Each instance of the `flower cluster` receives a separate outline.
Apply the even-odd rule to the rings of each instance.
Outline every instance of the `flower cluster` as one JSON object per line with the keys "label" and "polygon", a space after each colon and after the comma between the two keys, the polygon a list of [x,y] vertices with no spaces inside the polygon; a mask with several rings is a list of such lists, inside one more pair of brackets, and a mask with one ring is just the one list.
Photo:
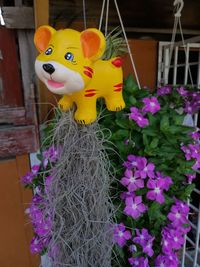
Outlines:
{"label": "flower cluster", "polygon": [[125,214],[130,216],[135,219],[139,218],[141,215],[147,211],[147,206],[142,203],[142,197],[135,194],[137,190],[144,188],[144,187],[149,189],[146,195],[146,199],[150,200],[154,200],[160,204],[164,203],[165,198],[164,197],[164,190],[168,191],[171,184],[173,184],[172,180],[169,176],[165,176],[159,172],[155,172],[155,164],[147,162],[147,158],[133,155],[128,155],[127,160],[123,164],[127,169],[125,170],[124,177],[120,181],[121,184],[128,188],[128,192],[121,193],[122,198],[125,202],[126,206],[124,210]]}
{"label": "flower cluster", "polygon": [[[124,176],[120,181],[122,185],[126,187],[128,191],[122,192],[121,197],[125,203],[124,214],[134,219],[140,218],[148,209],[148,200],[154,201],[160,204],[163,204],[165,200],[164,195],[164,190],[168,191],[173,183],[171,177],[163,175],[163,174],[155,170],[155,166],[153,163],[149,163],[145,157],[138,156],[130,154],[124,164],[123,164],[126,168]],[[163,227],[161,235],[160,247],[162,248],[161,252],[155,259],[155,266],[170,266],[176,267],[179,263],[177,253],[177,251],[181,248],[185,241],[184,236],[190,229],[188,219],[189,207],[185,202],[175,199],[174,203],[171,207],[166,219],[168,223]],[[146,228],[136,229],[132,232],[126,228],[123,222],[116,226],[114,232],[114,241],[121,247],[128,246],[130,252],[133,253],[140,251],[144,255],[142,256],[131,257],[128,259],[131,266],[149,266],[149,260],[154,254],[153,242],[155,237],[150,234]],[[144,199],[145,203],[142,203],[142,196],[139,195],[139,190],[145,187],[148,190]]]}
{"label": "flower cluster", "polygon": [[136,107],[132,107],[130,108],[131,114],[129,115],[130,119],[134,120],[138,126],[143,128],[144,127],[148,125],[149,125],[149,121],[145,116],[145,114],[149,112],[152,114],[153,114],[157,113],[160,109],[160,105],[156,97],[152,96],[154,97],[146,98],[148,97],[143,98],[143,106],[141,110],[140,110]]}
{"label": "flower cluster", "polygon": [[[148,211],[148,201],[154,201],[161,205],[165,200],[164,195],[164,191],[168,191],[170,187],[173,183],[171,177],[162,174],[162,173],[155,170],[155,165],[147,160],[147,158],[130,154],[127,158],[123,165],[127,168],[124,173],[124,177],[121,178],[120,183],[126,187],[127,191],[121,193],[121,198],[125,203],[124,214],[136,220],[140,218],[144,214]],[[127,246],[127,240],[129,244],[132,240],[132,242],[129,246],[129,251],[134,252],[140,251],[146,256],[136,257],[130,257],[129,262],[131,266],[149,266],[149,259],[154,255],[153,242],[155,237],[150,234],[146,228],[141,228],[141,232],[139,229],[135,229],[135,234],[131,234],[130,230],[126,230],[124,223],[121,223],[115,227],[114,234],[114,239],[117,244],[121,247]],[[146,188],[146,195],[140,196],[140,190]],[[143,196],[144,203],[141,201]],[[174,209],[172,206],[172,212]]]}
{"label": "flower cluster", "polygon": [[[124,261],[132,267],[140,266],[141,267],[178,267],[180,263],[178,253],[182,247],[185,241],[184,235],[188,233],[190,229],[188,218],[189,208],[186,202],[194,187],[191,183],[196,176],[196,172],[200,167],[200,147],[199,140],[200,134],[197,128],[187,126],[185,116],[188,114],[193,114],[200,108],[200,93],[195,91],[195,89],[188,89],[184,87],[174,88],[170,86],[159,87],[156,93],[152,93],[146,89],[144,90],[134,89],[133,95],[126,110],[128,116],[116,116],[116,122],[119,128],[117,130],[118,135],[113,135],[113,141],[119,144],[124,143],[124,149],[119,145],[119,151],[124,160],[123,167],[125,167],[124,173],[119,176],[121,204],[118,216],[118,223],[123,225],[123,231],[128,233],[128,239],[124,238],[120,246],[123,251],[123,255],[122,266]],[[128,95],[132,92],[128,89],[132,82],[129,80],[125,85],[125,89]],[[121,135],[121,140],[119,137],[119,132]],[[118,245],[118,240],[114,239]],[[127,121],[123,120],[127,117]],[[135,123],[131,123],[133,119]]]}
{"label": "flower cluster", "polygon": [[171,208],[169,213],[167,217],[169,219],[170,223],[163,228],[162,233],[162,242],[161,240],[162,248],[162,253],[158,255],[155,261],[155,266],[170,266],[177,267],[179,263],[178,259],[177,252],[181,248],[185,241],[184,236],[186,233],[190,231],[189,222],[187,218],[189,211],[189,206],[185,203],[179,200],[176,200],[174,205]]}
{"label": "flower cluster", "polygon": [[29,207],[26,211],[30,218],[33,226],[34,232],[34,236],[32,240],[30,245],[30,249],[32,253],[37,253],[41,254],[45,252],[51,239],[53,223],[53,211],[48,210],[48,203],[46,195],[48,195],[53,177],[54,177],[53,172],[53,167],[59,159],[61,152],[61,147],[56,148],[53,144],[41,154],[38,156],[42,162],[38,165],[34,165],[31,170],[31,171],[21,178],[21,180],[24,185],[34,189],[36,194],[33,197]]}

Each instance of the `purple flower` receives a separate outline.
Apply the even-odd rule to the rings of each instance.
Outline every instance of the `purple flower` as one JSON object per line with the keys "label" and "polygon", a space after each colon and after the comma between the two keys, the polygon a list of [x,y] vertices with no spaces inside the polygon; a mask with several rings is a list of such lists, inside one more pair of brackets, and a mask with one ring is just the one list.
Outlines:
{"label": "purple flower", "polygon": [[167,218],[171,221],[173,226],[176,227],[178,227],[184,224],[187,224],[188,222],[187,217],[186,219],[187,214],[183,213],[183,211],[180,206],[176,205],[173,205],[171,208],[171,209],[168,215],[167,214]]}
{"label": "purple flower", "polygon": [[194,114],[197,110],[195,109],[197,109],[195,105],[193,104],[191,103],[193,102],[187,101],[185,103],[184,111],[189,114]]}
{"label": "purple flower", "polygon": [[28,172],[27,174],[21,177],[21,181],[24,185],[28,185],[31,184],[34,178],[34,176],[32,172]]}
{"label": "purple flower", "polygon": [[37,237],[33,237],[33,238],[30,245],[30,249],[31,253],[41,253],[44,247],[42,242],[41,239],[40,239]]}
{"label": "purple flower", "polygon": [[121,224],[115,226],[114,233],[114,239],[117,244],[121,247],[123,247],[126,243],[127,240],[131,239],[131,232],[127,230],[126,229],[124,224],[123,223],[119,223]]}
{"label": "purple flower", "polygon": [[195,140],[199,140],[200,136],[200,132],[199,134],[198,130],[195,131],[188,134]]}
{"label": "purple flower", "polygon": [[139,127],[143,128],[148,125],[149,125],[149,123],[148,119],[144,117],[141,113],[131,113],[130,116],[130,118],[136,122]]}
{"label": "purple flower", "polygon": [[124,200],[129,197],[135,198],[133,197],[135,197],[135,193],[134,192],[126,191],[128,192],[123,192],[120,194],[120,198],[123,200]]}
{"label": "purple flower", "polygon": [[153,163],[148,163],[146,158],[145,157],[141,157],[140,161],[138,163],[137,169],[138,169],[135,173],[135,174],[140,176],[143,179],[147,178],[145,177],[154,178],[155,176],[154,172],[155,166]]}
{"label": "purple flower", "polygon": [[152,249],[154,237],[150,236],[147,229],[143,228],[140,233],[138,229],[136,229],[136,235],[137,233],[136,237],[133,238],[133,242],[137,243],[135,244],[140,244],[142,246],[143,250],[143,252],[147,254],[150,257],[152,257],[154,253],[153,249]]}
{"label": "purple flower", "polygon": [[179,261],[178,263],[178,259],[176,255],[172,253],[170,256],[168,256],[160,254],[156,257],[155,262],[155,267],[178,267]]}
{"label": "purple flower", "polygon": [[130,156],[129,154],[127,158],[128,160],[129,161],[125,161],[123,165],[125,167],[129,169],[138,168],[138,166],[141,164],[142,158],[143,157],[137,156],[130,154]]}
{"label": "purple flower", "polygon": [[149,234],[147,229],[143,228],[140,233],[139,229],[136,229],[136,236],[133,238],[133,242],[142,246],[142,247],[146,245],[147,242],[151,239],[152,239],[152,236]]}
{"label": "purple flower", "polygon": [[129,262],[132,267],[149,267],[148,260],[147,258],[141,257],[132,257],[128,259]]}
{"label": "purple flower", "polygon": [[37,176],[38,173],[40,168],[40,165],[33,165],[31,169],[31,173],[32,172],[34,176]]}
{"label": "purple flower", "polygon": [[57,147],[57,148],[53,145],[51,146],[46,150],[43,152],[44,161],[43,159],[43,165],[45,169],[48,163],[49,160],[52,163],[58,162],[57,161],[60,157],[62,150],[61,146]]}
{"label": "purple flower", "polygon": [[132,174],[134,173],[130,170],[128,168],[125,172],[125,177],[122,178],[120,182],[121,182],[122,185],[127,186],[128,186],[128,190],[131,192],[144,187],[144,181],[138,176],[140,175]]}
{"label": "purple flower", "polygon": [[161,254],[159,254],[156,258],[154,264],[155,262],[155,267],[169,267],[168,263],[166,261],[166,256],[165,256]]}
{"label": "purple flower", "polygon": [[131,107],[130,109],[131,113],[140,114],[139,109],[135,107]]}
{"label": "purple flower", "polygon": [[157,178],[158,179],[163,179],[163,189],[167,191],[169,190],[171,184],[172,186],[173,182],[171,178],[172,177],[166,176],[165,176],[159,172],[156,172]]}
{"label": "purple flower", "polygon": [[148,98],[143,98],[143,100],[142,100],[144,104],[144,106],[142,110],[144,112],[149,112],[153,114],[154,114],[160,110],[160,105],[156,97],[152,97]]}
{"label": "purple flower", "polygon": [[177,199],[175,200],[175,204],[183,214],[188,215],[189,213],[189,205],[187,203]]}
{"label": "purple flower", "polygon": [[45,220],[42,220],[38,222],[37,221],[37,225],[35,222],[34,229],[36,234],[41,237],[45,237],[50,235],[51,233],[52,225],[52,221],[50,217]]}
{"label": "purple flower", "polygon": [[161,204],[164,203],[165,199],[163,195],[163,190],[165,186],[165,183],[163,179],[155,180],[149,179],[151,180],[148,180],[147,184],[147,188],[151,189],[153,190],[148,191],[146,197],[148,198],[146,199],[154,200]]}
{"label": "purple flower", "polygon": [[144,247],[143,248],[143,252],[145,253],[150,257],[152,257],[154,253],[154,251],[152,247],[153,246],[153,242],[154,238],[153,238],[149,240],[148,241]]}
{"label": "purple flower", "polygon": [[181,150],[185,153],[185,156],[186,160],[190,160],[192,157],[192,153],[189,147],[185,146],[181,146]]}
{"label": "purple flower", "polygon": [[164,86],[157,89],[157,95],[162,96],[163,95],[170,94],[172,90],[173,89],[169,86]]}
{"label": "purple flower", "polygon": [[163,234],[162,245],[162,250],[164,254],[170,255],[173,249],[175,250],[179,250],[182,246],[184,244],[185,240],[183,236],[183,232],[178,229],[173,229],[171,225],[168,225],[168,226],[164,228]]}
{"label": "purple flower", "polygon": [[136,196],[135,198],[129,197],[126,199],[126,206],[124,210],[124,212],[125,214],[130,216],[135,219],[139,218],[142,214],[142,213],[146,212],[147,208],[142,202],[142,197],[140,196]]}
{"label": "purple flower", "polygon": [[190,149],[191,153],[191,157],[195,159],[199,159],[200,161],[200,148],[199,144],[189,144],[188,147]]}
{"label": "purple flower", "polygon": [[186,176],[188,179],[188,183],[192,183],[192,181],[196,178],[196,174],[186,174]]}
{"label": "purple flower", "polygon": [[176,89],[178,93],[182,96],[187,96],[188,94],[188,92],[185,87],[182,86]]}
{"label": "purple flower", "polygon": [[197,159],[195,163],[192,167],[193,170],[198,170],[200,167],[200,160],[198,158],[198,161]]}

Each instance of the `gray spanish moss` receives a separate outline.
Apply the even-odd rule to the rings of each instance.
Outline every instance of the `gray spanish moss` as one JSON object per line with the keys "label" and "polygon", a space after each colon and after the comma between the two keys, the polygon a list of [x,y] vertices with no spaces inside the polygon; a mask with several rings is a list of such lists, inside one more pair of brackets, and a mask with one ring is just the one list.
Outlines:
{"label": "gray spanish moss", "polygon": [[100,130],[98,121],[88,126],[79,125],[74,121],[72,112],[63,113],[55,128],[53,139],[55,145],[62,146],[62,153],[60,159],[53,172],[54,178],[50,186],[50,191],[47,197],[49,205],[47,212],[52,211],[53,221],[53,227],[52,238],[47,252],[53,256],[52,265],[54,267],[66,266],[81,267],[111,267],[111,253],[113,244],[112,231],[112,223],[113,209],[112,202],[109,197],[109,193],[111,178],[109,161],[105,149],[105,140],[103,132]]}

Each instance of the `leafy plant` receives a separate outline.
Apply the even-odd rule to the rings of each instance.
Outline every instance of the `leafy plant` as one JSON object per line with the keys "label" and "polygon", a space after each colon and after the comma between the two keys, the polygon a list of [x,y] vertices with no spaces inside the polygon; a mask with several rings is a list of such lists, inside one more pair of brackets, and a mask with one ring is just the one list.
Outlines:
{"label": "leafy plant", "polygon": [[[197,129],[184,125],[185,117],[193,114],[199,110],[200,93],[194,88],[174,88],[167,86],[160,88],[154,93],[147,89],[139,89],[130,75],[124,82],[124,97],[126,104],[126,109],[116,113],[109,113],[105,110],[100,123],[103,128],[108,128],[112,133],[110,140],[114,145],[113,149],[108,151],[112,163],[116,170],[116,176],[119,182],[113,185],[113,196],[117,196],[115,199],[117,224],[115,230],[114,237],[117,245],[114,250],[113,266],[128,266],[128,262],[132,266],[178,266],[178,259],[177,252],[182,246],[184,242],[184,234],[190,230],[188,219],[189,208],[186,202],[194,187],[192,183],[196,172],[200,166],[200,148],[198,142],[199,134]],[[115,149],[118,153],[111,153]]]}

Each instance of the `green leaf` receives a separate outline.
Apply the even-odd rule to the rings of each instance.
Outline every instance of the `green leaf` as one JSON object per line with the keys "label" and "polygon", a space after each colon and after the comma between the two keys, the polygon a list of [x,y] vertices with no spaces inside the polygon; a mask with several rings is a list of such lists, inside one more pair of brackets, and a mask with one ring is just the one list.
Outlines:
{"label": "green leaf", "polygon": [[158,132],[150,127],[147,127],[142,129],[142,133],[150,136],[157,137],[158,136]]}
{"label": "green leaf", "polygon": [[129,76],[126,78],[125,83],[125,90],[129,92],[130,93],[132,93],[136,90],[138,90],[138,88],[137,84],[133,78],[133,77],[130,73]]}
{"label": "green leaf", "polygon": [[148,138],[146,134],[143,134],[143,142],[146,147],[150,146],[149,145],[149,143]]}
{"label": "green leaf", "polygon": [[129,101],[131,105],[135,105],[137,102],[137,101],[135,97],[131,95],[129,98]]}
{"label": "green leaf", "polygon": [[195,184],[189,184],[189,185],[184,187],[184,190],[180,196],[181,199],[185,200],[190,197],[191,194],[195,187]]}
{"label": "green leaf", "polygon": [[162,116],[160,124],[160,129],[161,131],[166,132],[169,128],[169,116],[165,114],[165,115]]}
{"label": "green leaf", "polygon": [[127,139],[129,135],[129,131],[124,129],[121,129],[119,130],[114,133],[113,132],[112,139],[113,140],[123,140],[124,141],[126,137]]}
{"label": "green leaf", "polygon": [[155,137],[155,139],[154,137],[150,144],[150,148],[154,149],[155,148],[157,147],[159,142],[159,138]]}
{"label": "green leaf", "polygon": [[128,126],[128,121],[124,119],[117,119],[115,120],[116,124],[117,125],[122,128],[124,129],[128,129],[129,125]]}
{"label": "green leaf", "polygon": [[149,218],[151,222],[159,217],[161,214],[160,210],[161,206],[159,203],[155,202],[153,202],[150,206],[148,210],[148,212]]}

